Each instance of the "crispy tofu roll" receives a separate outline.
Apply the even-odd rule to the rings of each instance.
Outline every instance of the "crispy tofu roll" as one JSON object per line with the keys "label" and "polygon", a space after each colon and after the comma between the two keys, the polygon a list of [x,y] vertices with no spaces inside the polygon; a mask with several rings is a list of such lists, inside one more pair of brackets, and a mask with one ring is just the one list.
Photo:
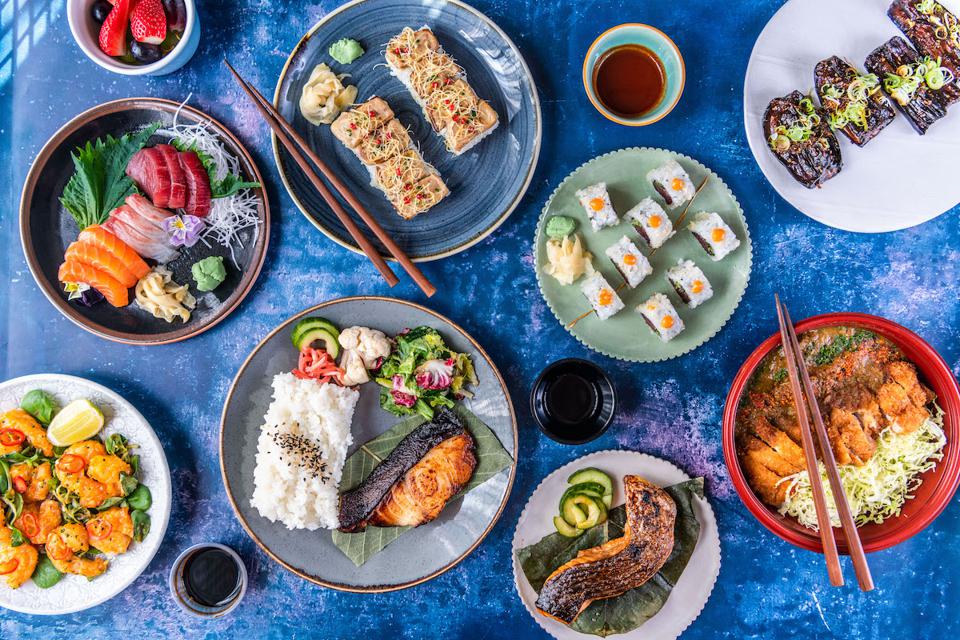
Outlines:
{"label": "crispy tofu roll", "polygon": [[437,174],[431,174],[413,184],[409,190],[404,190],[390,199],[400,216],[406,219],[410,219],[436,205],[450,193],[442,179]]}

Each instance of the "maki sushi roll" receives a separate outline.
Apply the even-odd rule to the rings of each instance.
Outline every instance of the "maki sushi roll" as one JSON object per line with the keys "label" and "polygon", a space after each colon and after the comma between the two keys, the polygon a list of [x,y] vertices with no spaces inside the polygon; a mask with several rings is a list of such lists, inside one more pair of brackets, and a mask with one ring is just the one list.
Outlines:
{"label": "maki sushi roll", "polygon": [[642,200],[625,214],[625,218],[632,224],[638,233],[652,249],[656,249],[663,245],[675,233],[671,220],[664,210],[656,201],[649,197]]}
{"label": "maki sushi roll", "polygon": [[714,294],[710,283],[703,272],[692,260],[679,260],[677,264],[667,271],[666,277],[683,302],[691,308],[695,308],[710,299]]}
{"label": "maki sushi roll", "polygon": [[606,249],[606,254],[631,288],[635,288],[654,271],[647,258],[641,253],[637,247],[626,235]]}
{"label": "maki sushi roll", "polygon": [[655,293],[637,308],[650,328],[658,335],[663,342],[667,342],[679,335],[684,329],[684,324],[667,296],[661,293]]}
{"label": "maki sushi roll", "polygon": [[605,227],[619,224],[619,219],[612,206],[607,189],[606,184],[602,182],[584,188],[576,192],[576,196],[583,207],[594,231],[598,231]]}
{"label": "maki sushi roll", "polygon": [[740,241],[731,229],[716,212],[699,212],[688,227],[693,234],[713,261],[719,261],[739,247]]}
{"label": "maki sushi roll", "polygon": [[652,184],[654,188],[661,196],[668,207],[676,208],[692,200],[696,194],[696,189],[688,174],[676,160],[671,160],[647,173],[647,178]]}
{"label": "maki sushi roll", "polygon": [[599,272],[595,272],[584,280],[581,285],[581,290],[601,320],[606,320],[623,309],[625,305],[615,291]]}

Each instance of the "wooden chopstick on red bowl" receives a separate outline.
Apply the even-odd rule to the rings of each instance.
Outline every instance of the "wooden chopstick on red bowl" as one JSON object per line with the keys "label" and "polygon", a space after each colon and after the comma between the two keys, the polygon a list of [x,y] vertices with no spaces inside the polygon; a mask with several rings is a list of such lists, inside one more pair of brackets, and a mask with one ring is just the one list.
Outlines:
{"label": "wooden chopstick on red bowl", "polygon": [[307,161],[306,156],[317,167],[392,255],[428,297],[435,293],[436,289],[423,273],[387,233],[344,184],[317,155],[308,144],[264,97],[258,90],[243,79],[225,58],[225,64],[276,136],[333,211],[353,239],[376,267],[391,287],[400,281],[379,252],[340,204]]}
{"label": "wooden chopstick on red bowl", "polygon": [[[828,479],[841,523],[842,529],[855,570],[861,591],[870,591],[874,589],[872,577],[859,534],[843,486],[824,423],[791,318],[784,304],[777,297],[778,313],[781,320],[781,329],[785,328],[798,367],[799,377],[808,402]],[[818,474],[811,477],[811,486],[822,487]],[[810,430],[808,424],[801,429]],[[813,482],[815,476],[817,481]]]}

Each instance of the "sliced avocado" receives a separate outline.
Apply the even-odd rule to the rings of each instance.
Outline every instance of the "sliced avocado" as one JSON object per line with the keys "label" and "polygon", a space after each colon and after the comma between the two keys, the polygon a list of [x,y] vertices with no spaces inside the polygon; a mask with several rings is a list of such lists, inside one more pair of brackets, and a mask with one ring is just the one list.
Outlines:
{"label": "sliced avocado", "polygon": [[555,527],[560,535],[572,538],[577,537],[583,534],[584,530],[571,526],[560,516],[554,516],[553,521]]}
{"label": "sliced avocado", "polygon": [[576,472],[568,478],[568,483],[572,485],[588,482],[593,482],[602,485],[604,489],[603,495],[612,495],[613,491],[613,483],[611,478],[606,473],[594,468],[587,468]]}
{"label": "sliced avocado", "polygon": [[295,347],[299,350],[305,345],[309,343],[302,340],[305,333],[314,329],[319,328],[326,329],[335,339],[339,337],[339,331],[335,324],[324,318],[320,317],[309,317],[301,320],[295,325],[291,335],[291,339]]}

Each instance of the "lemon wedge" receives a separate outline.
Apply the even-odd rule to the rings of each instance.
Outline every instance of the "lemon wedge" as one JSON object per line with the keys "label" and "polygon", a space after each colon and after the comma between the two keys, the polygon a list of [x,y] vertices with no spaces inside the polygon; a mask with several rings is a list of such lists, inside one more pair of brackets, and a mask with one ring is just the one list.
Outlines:
{"label": "lemon wedge", "polygon": [[104,418],[102,413],[93,403],[86,399],[78,399],[65,406],[52,420],[47,430],[48,439],[55,446],[68,446],[94,436],[101,430],[104,424]]}

